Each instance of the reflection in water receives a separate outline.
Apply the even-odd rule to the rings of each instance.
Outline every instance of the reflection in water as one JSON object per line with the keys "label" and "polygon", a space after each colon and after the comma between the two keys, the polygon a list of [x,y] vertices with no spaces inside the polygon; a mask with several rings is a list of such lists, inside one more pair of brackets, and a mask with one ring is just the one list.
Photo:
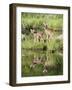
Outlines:
{"label": "reflection in water", "polygon": [[62,54],[57,52],[53,53],[46,51],[41,51],[37,50],[39,51],[35,50],[37,51],[29,50],[22,50],[22,77],[27,76],[43,76],[48,75],[46,76],[51,75],[49,76],[54,75],[62,75],[63,73],[63,58]]}

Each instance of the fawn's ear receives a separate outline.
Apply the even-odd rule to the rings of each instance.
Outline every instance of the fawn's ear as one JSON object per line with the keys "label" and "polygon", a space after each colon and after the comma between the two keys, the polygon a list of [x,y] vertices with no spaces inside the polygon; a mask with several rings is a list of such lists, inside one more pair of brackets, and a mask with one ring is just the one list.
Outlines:
{"label": "fawn's ear", "polygon": [[32,33],[32,29],[30,29],[31,34]]}
{"label": "fawn's ear", "polygon": [[34,30],[30,29],[31,32]]}
{"label": "fawn's ear", "polygon": [[34,30],[32,29],[30,29],[31,33],[34,33]]}

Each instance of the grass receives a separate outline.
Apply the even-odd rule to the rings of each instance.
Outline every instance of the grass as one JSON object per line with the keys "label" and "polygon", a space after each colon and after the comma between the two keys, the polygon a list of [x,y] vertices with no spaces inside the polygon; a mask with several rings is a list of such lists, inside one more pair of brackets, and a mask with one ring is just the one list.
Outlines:
{"label": "grass", "polygon": [[21,23],[24,29],[22,30],[26,29],[27,32],[27,29],[29,33],[29,29],[33,27],[34,26],[36,30],[40,29],[38,30],[43,30],[43,23],[46,23],[47,24],[49,28],[51,28],[55,30],[62,30],[63,26],[63,15],[61,14],[42,14],[28,13],[22,13],[21,16]]}
{"label": "grass", "polygon": [[44,47],[45,46],[46,46],[48,50],[60,50],[58,49],[63,48],[63,44],[61,40],[59,40],[53,39],[49,41],[47,40],[46,42],[42,41],[38,42],[34,42],[33,38],[29,37],[31,36],[26,36],[26,39],[21,41],[23,42],[21,43],[22,47],[22,48],[27,49],[43,49]]}
{"label": "grass", "polygon": [[[54,39],[49,42],[48,40],[45,44],[43,41],[34,43],[33,38],[30,37],[32,36],[26,36],[26,38],[24,41],[23,39],[21,43],[22,47],[22,51],[21,49],[22,53],[21,56],[22,54],[22,66],[21,64],[22,68],[22,72],[21,73],[22,77],[36,76],[40,76],[51,75],[49,76],[56,75],[62,75],[63,73],[63,56],[59,55],[60,49],[61,48],[63,48],[62,41]],[[37,64],[36,63],[35,68],[30,68],[30,64],[31,66],[34,58],[34,57],[38,58],[42,58],[44,63],[47,63],[48,64],[47,69],[48,72],[43,73],[44,68],[44,64]],[[43,47],[46,46],[47,46],[47,50],[44,50],[43,52]],[[49,51],[54,50],[56,51],[52,53]]]}
{"label": "grass", "polygon": [[[49,76],[56,75],[63,75],[63,58],[62,53],[63,49],[62,51],[63,47],[63,41],[61,40],[56,39],[55,37],[61,34],[62,34],[63,22],[63,15],[61,14],[40,14],[36,13],[38,14],[34,13],[22,13],[21,16],[21,21],[22,31],[21,33],[25,35],[25,40],[21,40],[21,53],[22,57],[21,55],[22,61],[21,69],[22,67],[21,71],[22,71],[21,73],[22,77],[38,76],[43,76],[48,75],[46,76],[51,75]],[[30,31],[30,29],[33,29],[34,28],[37,32],[42,31],[40,32],[44,32],[44,24],[42,23],[46,23],[47,26],[53,30],[54,35],[53,39],[49,40],[51,41],[47,40],[45,41],[47,42],[42,41],[38,42],[34,42],[33,37],[33,36]],[[34,59],[38,59],[39,62],[40,58],[43,62],[43,64],[39,63],[40,64],[35,64],[35,66],[34,67],[30,67],[31,64],[32,66]],[[46,68],[47,70],[47,72],[43,72],[43,71],[45,67],[44,65],[47,64]],[[56,33],[56,34],[54,33],[55,31]],[[59,54],[60,52],[61,54],[61,55]]]}
{"label": "grass", "polygon": [[[35,76],[42,76],[49,75],[47,76],[51,75],[49,76],[58,75],[62,75],[63,73],[63,60],[62,56],[59,55],[58,52],[52,53],[47,52],[49,51],[41,51],[37,52],[39,51],[24,50],[23,51],[22,55],[23,53],[26,55],[22,56],[22,66],[21,64],[22,68],[22,75],[21,73],[22,77]],[[44,64],[36,64],[34,68],[30,68],[31,63],[32,64],[34,57],[35,56],[40,58],[41,57],[42,57],[44,61],[44,63],[48,63],[47,70],[49,72],[43,72],[44,68]]]}

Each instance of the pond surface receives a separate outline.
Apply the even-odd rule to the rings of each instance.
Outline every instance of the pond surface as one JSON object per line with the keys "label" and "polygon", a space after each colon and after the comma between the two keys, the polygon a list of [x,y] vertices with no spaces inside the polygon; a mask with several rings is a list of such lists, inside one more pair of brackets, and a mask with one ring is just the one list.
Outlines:
{"label": "pond surface", "polygon": [[48,51],[36,50],[26,50],[22,49],[22,53],[21,56],[22,54],[21,68],[21,73],[22,77],[38,76],[48,76],[59,75],[63,75],[63,57],[62,53],[56,52],[58,51],[51,53],[53,52]]}

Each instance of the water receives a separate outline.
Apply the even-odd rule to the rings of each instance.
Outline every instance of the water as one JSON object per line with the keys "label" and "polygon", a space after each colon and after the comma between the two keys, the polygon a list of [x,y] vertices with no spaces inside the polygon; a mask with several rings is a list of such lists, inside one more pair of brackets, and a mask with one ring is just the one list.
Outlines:
{"label": "water", "polygon": [[22,65],[21,69],[21,73],[22,77],[26,77],[37,76],[52,76],[59,75],[63,75],[63,57],[62,53],[56,52],[58,51],[51,53],[53,52],[48,51],[34,50],[24,50],[23,48],[22,53],[22,58],[21,65],[22,63],[21,67]]}

